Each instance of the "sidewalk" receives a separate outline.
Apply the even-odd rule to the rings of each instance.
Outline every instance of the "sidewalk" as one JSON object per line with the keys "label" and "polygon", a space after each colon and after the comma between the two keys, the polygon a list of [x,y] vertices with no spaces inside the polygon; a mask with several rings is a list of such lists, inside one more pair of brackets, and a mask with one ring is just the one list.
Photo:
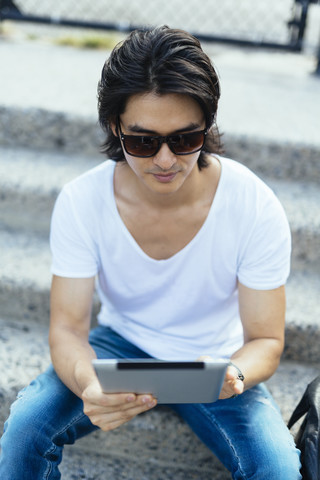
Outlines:
{"label": "sidewalk", "polygon": [[[214,44],[205,44],[204,49],[209,53],[217,68],[221,80],[222,94],[218,115],[218,126],[227,135],[236,135],[282,142],[291,142],[320,147],[319,123],[320,78],[312,74],[315,66],[313,57],[302,54],[260,50],[242,49]],[[96,121],[97,117],[96,96],[97,84],[103,64],[108,55],[108,51],[98,50],[86,50],[59,46],[37,41],[24,41],[0,37],[0,60],[1,64],[0,91],[0,105],[7,108],[15,107],[20,109],[37,108],[79,116]]]}

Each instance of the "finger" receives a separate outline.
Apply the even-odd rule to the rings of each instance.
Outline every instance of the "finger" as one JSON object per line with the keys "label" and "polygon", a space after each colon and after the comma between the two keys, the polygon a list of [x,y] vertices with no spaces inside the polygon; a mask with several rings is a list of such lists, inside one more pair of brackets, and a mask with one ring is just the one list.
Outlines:
{"label": "finger", "polygon": [[121,406],[125,409],[130,408],[134,405],[147,405],[154,406],[154,397],[150,394],[146,394],[124,393],[118,394],[103,394],[105,401],[106,406],[111,407],[115,406],[116,407]]}
{"label": "finger", "polygon": [[152,403],[150,403],[137,405],[129,409],[123,410],[114,415],[119,418],[119,422],[120,420],[122,424],[132,419],[138,415],[151,409],[155,407],[157,402],[156,401],[154,399]]}
{"label": "finger", "polygon": [[117,404],[109,404],[103,408],[108,410],[109,412],[120,411],[129,411],[137,408],[142,410],[141,411],[147,410],[154,407],[157,403],[156,399],[151,395],[144,395],[128,394],[125,398],[125,403]]}
{"label": "finger", "polygon": [[156,399],[149,395],[121,394],[102,394],[101,400],[95,398],[95,402],[89,401],[84,401],[84,413],[88,416],[108,414],[124,411],[129,411],[133,409],[137,408],[143,411],[153,408],[156,404]]}
{"label": "finger", "polygon": [[154,406],[154,402],[157,403],[157,401],[155,397],[154,397],[150,394],[141,394],[137,395],[137,402],[142,405],[153,406]]}
{"label": "finger", "polygon": [[235,379],[237,380],[226,382],[225,382],[222,389],[221,390],[219,398],[222,399],[229,398],[233,396],[234,395],[238,395],[242,394],[244,390],[244,386],[242,381],[238,379]]}
{"label": "finger", "polygon": [[150,402],[132,406],[126,409],[118,410],[111,412],[95,411],[92,415],[88,416],[93,424],[99,426],[102,430],[106,431],[114,429],[123,424],[131,420],[136,416],[141,413],[148,410],[156,405],[156,402],[154,398],[151,406]]}
{"label": "finger", "polygon": [[[132,418],[141,413],[151,409],[157,404],[155,398],[152,402],[148,401],[147,403],[135,403],[131,405],[126,405],[119,409],[104,411],[102,410],[100,414],[102,416],[104,416],[110,420],[113,419],[117,420],[119,419],[125,421]],[[111,407],[114,408],[116,407]]]}
{"label": "finger", "polygon": [[234,384],[233,387],[234,394],[235,394],[239,395],[243,393],[244,389],[244,385],[242,380],[237,379]]}
{"label": "finger", "polygon": [[128,404],[131,404],[137,401],[137,396],[135,393],[131,392],[129,393],[114,393],[110,394],[106,393],[103,393],[103,405],[110,407],[113,407],[124,406]]}
{"label": "finger", "polygon": [[85,403],[89,403],[93,405],[105,407],[117,407],[131,403],[136,402],[137,398],[136,394],[132,393],[114,393],[110,394],[102,392],[101,388],[97,388],[95,386],[86,389],[83,393],[82,398]]}

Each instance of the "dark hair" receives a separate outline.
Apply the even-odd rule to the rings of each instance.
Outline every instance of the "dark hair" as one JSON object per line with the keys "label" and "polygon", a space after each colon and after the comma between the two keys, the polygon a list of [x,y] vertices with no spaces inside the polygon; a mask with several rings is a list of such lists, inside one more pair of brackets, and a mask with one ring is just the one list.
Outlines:
{"label": "dark hair", "polygon": [[214,124],[220,93],[219,81],[215,70],[208,56],[203,52],[199,40],[185,31],[164,26],[148,30],[135,30],[122,42],[116,46],[105,63],[98,87],[98,101],[99,123],[107,135],[106,141],[102,146],[102,152],[115,161],[125,160],[119,138],[112,133],[111,122],[116,123],[118,118],[125,110],[127,101],[130,96],[141,93],[155,93],[159,95],[171,93],[188,95],[197,101],[204,113],[206,121],[206,127],[210,129],[198,160],[199,169],[208,166],[204,152],[215,153],[221,152],[220,135],[217,128]]}

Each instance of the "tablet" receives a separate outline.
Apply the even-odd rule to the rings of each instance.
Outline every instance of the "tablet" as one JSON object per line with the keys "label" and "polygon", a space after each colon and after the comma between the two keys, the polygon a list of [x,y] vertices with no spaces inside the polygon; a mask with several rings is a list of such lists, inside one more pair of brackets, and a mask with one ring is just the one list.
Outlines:
{"label": "tablet", "polygon": [[151,394],[157,398],[158,404],[181,403],[209,403],[214,402],[218,399],[223,383],[226,369],[229,363],[225,361],[166,361],[151,359],[94,359],[93,365],[104,393],[124,393]]}

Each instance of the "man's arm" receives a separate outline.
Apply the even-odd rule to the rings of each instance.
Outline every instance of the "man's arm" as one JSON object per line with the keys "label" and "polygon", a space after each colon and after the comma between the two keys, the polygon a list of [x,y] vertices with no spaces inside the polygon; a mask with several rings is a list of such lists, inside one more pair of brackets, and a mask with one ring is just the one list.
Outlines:
{"label": "man's arm", "polygon": [[81,397],[83,390],[92,379],[93,375],[93,370],[91,366],[91,360],[95,358],[95,354],[88,342],[88,337],[90,328],[92,301],[94,289],[94,278],[77,279],[65,278],[53,276],[51,290],[51,311],[49,339],[51,357],[55,370],[60,378],[77,396]]}
{"label": "man's arm", "polygon": [[110,430],[128,421],[138,414],[155,406],[154,399],[149,395],[121,394],[108,395],[103,393],[91,363],[92,359],[96,357],[95,353],[88,341],[88,337],[90,328],[92,301],[94,289],[94,278],[78,279],[66,278],[54,276],[52,281],[51,294],[51,313],[49,339],[51,357],[53,365],[59,377],[67,387],[84,401],[84,411],[93,423],[104,430]]}
{"label": "man's arm", "polygon": [[240,394],[245,390],[259,383],[268,379],[277,369],[284,346],[285,308],[286,304],[285,297],[285,288],[284,286],[271,290],[257,290],[251,289],[239,283],[239,306],[241,319],[244,331],[244,345],[232,356],[231,361],[240,368],[245,377],[245,381],[237,380],[237,371],[232,366],[228,367],[225,383],[221,392],[220,398],[227,398],[235,394]]}

